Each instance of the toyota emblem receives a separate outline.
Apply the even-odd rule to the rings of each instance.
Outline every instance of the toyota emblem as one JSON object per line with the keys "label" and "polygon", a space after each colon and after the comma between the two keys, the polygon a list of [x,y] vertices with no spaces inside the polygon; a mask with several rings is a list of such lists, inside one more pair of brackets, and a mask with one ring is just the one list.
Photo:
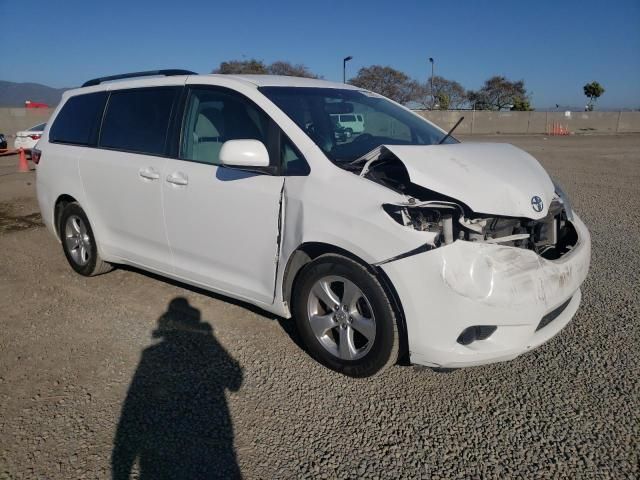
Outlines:
{"label": "toyota emblem", "polygon": [[540,213],[543,209],[543,203],[542,199],[538,196],[533,196],[531,199],[531,204],[534,211]]}

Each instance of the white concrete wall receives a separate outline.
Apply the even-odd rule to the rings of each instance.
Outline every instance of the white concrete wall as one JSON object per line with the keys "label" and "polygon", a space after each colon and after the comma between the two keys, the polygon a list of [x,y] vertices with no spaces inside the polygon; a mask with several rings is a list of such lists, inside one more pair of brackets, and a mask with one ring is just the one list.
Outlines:
{"label": "white concrete wall", "polygon": [[[14,138],[16,132],[47,121],[54,110],[49,108],[43,109],[9,108],[0,108],[0,133],[2,133],[10,140]],[[13,142],[10,141],[8,145],[12,148]]]}
{"label": "white concrete wall", "polygon": [[640,133],[640,112],[571,112],[568,116],[563,112],[515,112],[507,111],[503,112],[483,111],[428,111],[422,110],[417,112],[446,130],[452,127],[462,115],[465,119],[455,132],[461,134],[544,134],[548,132],[554,123],[560,125],[571,133],[576,134],[601,133]]}
{"label": "white concrete wall", "polygon": [[[462,115],[465,119],[455,132],[463,135],[484,134],[546,134],[549,126],[556,122],[575,134],[596,133],[640,133],[640,112],[571,112],[571,117],[566,117],[564,112],[509,112],[473,111],[418,111],[418,113],[446,130],[452,127]],[[40,123],[46,122],[54,110],[51,109],[0,108],[0,132],[11,138],[18,131]]]}

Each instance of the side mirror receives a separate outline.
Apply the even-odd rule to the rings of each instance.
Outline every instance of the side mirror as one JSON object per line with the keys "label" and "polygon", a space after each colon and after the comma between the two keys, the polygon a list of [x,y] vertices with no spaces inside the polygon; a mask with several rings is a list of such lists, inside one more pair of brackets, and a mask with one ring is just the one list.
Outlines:
{"label": "side mirror", "polygon": [[219,155],[219,160],[222,165],[241,168],[246,167],[269,167],[270,164],[268,151],[263,143],[257,140],[249,139],[242,139],[238,140],[229,140],[223,143]]}

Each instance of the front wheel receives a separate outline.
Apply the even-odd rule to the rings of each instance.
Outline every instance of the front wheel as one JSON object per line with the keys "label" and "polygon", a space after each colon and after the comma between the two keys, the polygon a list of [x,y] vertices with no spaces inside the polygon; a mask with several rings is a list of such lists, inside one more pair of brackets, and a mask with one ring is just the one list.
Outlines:
{"label": "front wheel", "polygon": [[320,362],[332,369],[353,377],[366,377],[379,373],[397,361],[399,349],[399,336],[394,309],[377,278],[363,266],[353,260],[337,255],[324,255],[309,263],[300,274],[296,282],[293,299],[293,310],[298,330],[311,355]]}

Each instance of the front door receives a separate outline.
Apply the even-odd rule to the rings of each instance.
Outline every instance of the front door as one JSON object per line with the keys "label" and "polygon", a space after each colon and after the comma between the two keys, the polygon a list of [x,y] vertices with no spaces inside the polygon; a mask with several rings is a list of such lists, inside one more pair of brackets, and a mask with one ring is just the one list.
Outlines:
{"label": "front door", "polygon": [[237,92],[219,87],[191,87],[186,102],[180,145],[180,159],[169,159],[162,179],[167,234],[174,261],[174,271],[177,276],[227,294],[271,304],[273,300],[278,248],[280,207],[284,177],[243,171],[220,166],[218,157],[223,141],[235,139],[256,139],[266,144],[270,120],[258,107]]}

